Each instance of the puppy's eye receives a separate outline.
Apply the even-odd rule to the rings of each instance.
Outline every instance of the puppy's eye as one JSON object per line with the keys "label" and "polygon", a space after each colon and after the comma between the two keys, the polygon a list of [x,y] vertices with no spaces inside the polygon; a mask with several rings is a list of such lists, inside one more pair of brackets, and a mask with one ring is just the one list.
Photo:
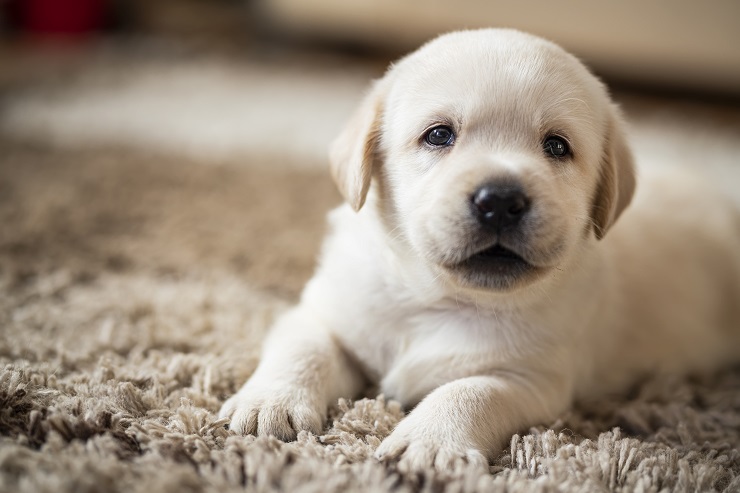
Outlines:
{"label": "puppy's eye", "polygon": [[431,129],[426,133],[424,138],[426,143],[432,146],[439,147],[452,145],[455,138],[454,132],[448,126],[440,125],[442,126],[437,126]]}
{"label": "puppy's eye", "polygon": [[550,155],[557,158],[561,158],[566,156],[570,153],[570,149],[568,144],[563,138],[556,136],[548,136],[543,143],[543,148],[546,154]]}

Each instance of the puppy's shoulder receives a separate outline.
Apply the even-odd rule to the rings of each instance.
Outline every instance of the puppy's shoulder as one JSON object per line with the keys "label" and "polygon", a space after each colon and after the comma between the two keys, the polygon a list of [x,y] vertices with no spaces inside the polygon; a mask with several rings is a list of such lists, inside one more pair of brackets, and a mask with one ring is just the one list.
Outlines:
{"label": "puppy's shoulder", "polygon": [[356,212],[345,203],[328,213],[328,230],[319,255],[317,269],[303,291],[302,301],[318,307],[323,306],[326,311],[334,313],[338,317],[355,316],[375,298],[384,292],[380,272],[383,262],[381,245],[377,235],[382,232],[363,211]]}

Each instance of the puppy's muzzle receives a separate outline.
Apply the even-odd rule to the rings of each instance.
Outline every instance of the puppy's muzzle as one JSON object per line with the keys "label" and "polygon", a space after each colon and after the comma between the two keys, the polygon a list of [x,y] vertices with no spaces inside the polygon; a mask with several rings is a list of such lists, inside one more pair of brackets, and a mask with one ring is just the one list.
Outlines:
{"label": "puppy's muzzle", "polygon": [[518,184],[508,183],[499,183],[491,182],[483,185],[475,191],[471,198],[473,213],[483,228],[499,233],[503,230],[516,227],[530,209],[530,200]]}
{"label": "puppy's muzzle", "polygon": [[466,222],[457,256],[443,265],[456,275],[457,279],[467,286],[502,291],[510,289],[529,279],[534,279],[542,270],[537,264],[538,259],[531,245],[531,212],[534,208],[532,200],[518,180],[509,179],[487,180],[469,195],[469,217],[475,221]]}

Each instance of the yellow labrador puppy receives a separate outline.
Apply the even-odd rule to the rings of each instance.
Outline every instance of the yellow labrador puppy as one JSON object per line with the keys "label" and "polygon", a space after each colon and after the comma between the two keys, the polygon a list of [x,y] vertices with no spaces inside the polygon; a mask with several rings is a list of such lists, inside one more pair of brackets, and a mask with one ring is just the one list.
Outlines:
{"label": "yellow labrador puppy", "polygon": [[330,213],[331,226],[316,274],[305,288],[299,304],[279,319],[268,337],[260,364],[251,379],[221,408],[234,431],[293,439],[300,430],[320,433],[328,407],[340,397],[354,397],[372,380],[385,395],[413,409],[377,449],[378,459],[399,461],[400,468],[448,467],[463,460],[483,464],[520,429],[552,420],[577,398],[620,389],[643,373],[703,371],[733,360],[740,351],[740,215],[712,189],[677,173],[643,181],[631,209],[636,174],[617,110],[604,87],[577,59],[550,42],[517,31],[492,29],[452,33],[438,38],[392,66],[381,80],[377,81],[331,150],[331,171],[347,203]]}

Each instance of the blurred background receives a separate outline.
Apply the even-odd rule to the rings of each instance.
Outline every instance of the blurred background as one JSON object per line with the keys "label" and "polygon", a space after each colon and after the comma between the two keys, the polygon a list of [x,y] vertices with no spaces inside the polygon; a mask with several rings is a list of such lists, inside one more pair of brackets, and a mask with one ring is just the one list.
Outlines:
{"label": "blurred background", "polygon": [[732,191],[740,185],[740,1],[667,0],[607,2],[573,0],[568,2],[461,0],[0,0],[0,222],[0,269],[30,268],[49,261],[118,270],[154,267],[168,273],[200,267],[233,271],[263,288],[293,297],[311,270],[322,232],[324,212],[339,201],[326,172],[326,148],[362,95],[370,79],[380,76],[389,62],[437,34],[454,29],[493,26],[518,28],[552,39],[580,57],[609,84],[627,114],[632,142],[640,164],[687,165],[701,170]]}

